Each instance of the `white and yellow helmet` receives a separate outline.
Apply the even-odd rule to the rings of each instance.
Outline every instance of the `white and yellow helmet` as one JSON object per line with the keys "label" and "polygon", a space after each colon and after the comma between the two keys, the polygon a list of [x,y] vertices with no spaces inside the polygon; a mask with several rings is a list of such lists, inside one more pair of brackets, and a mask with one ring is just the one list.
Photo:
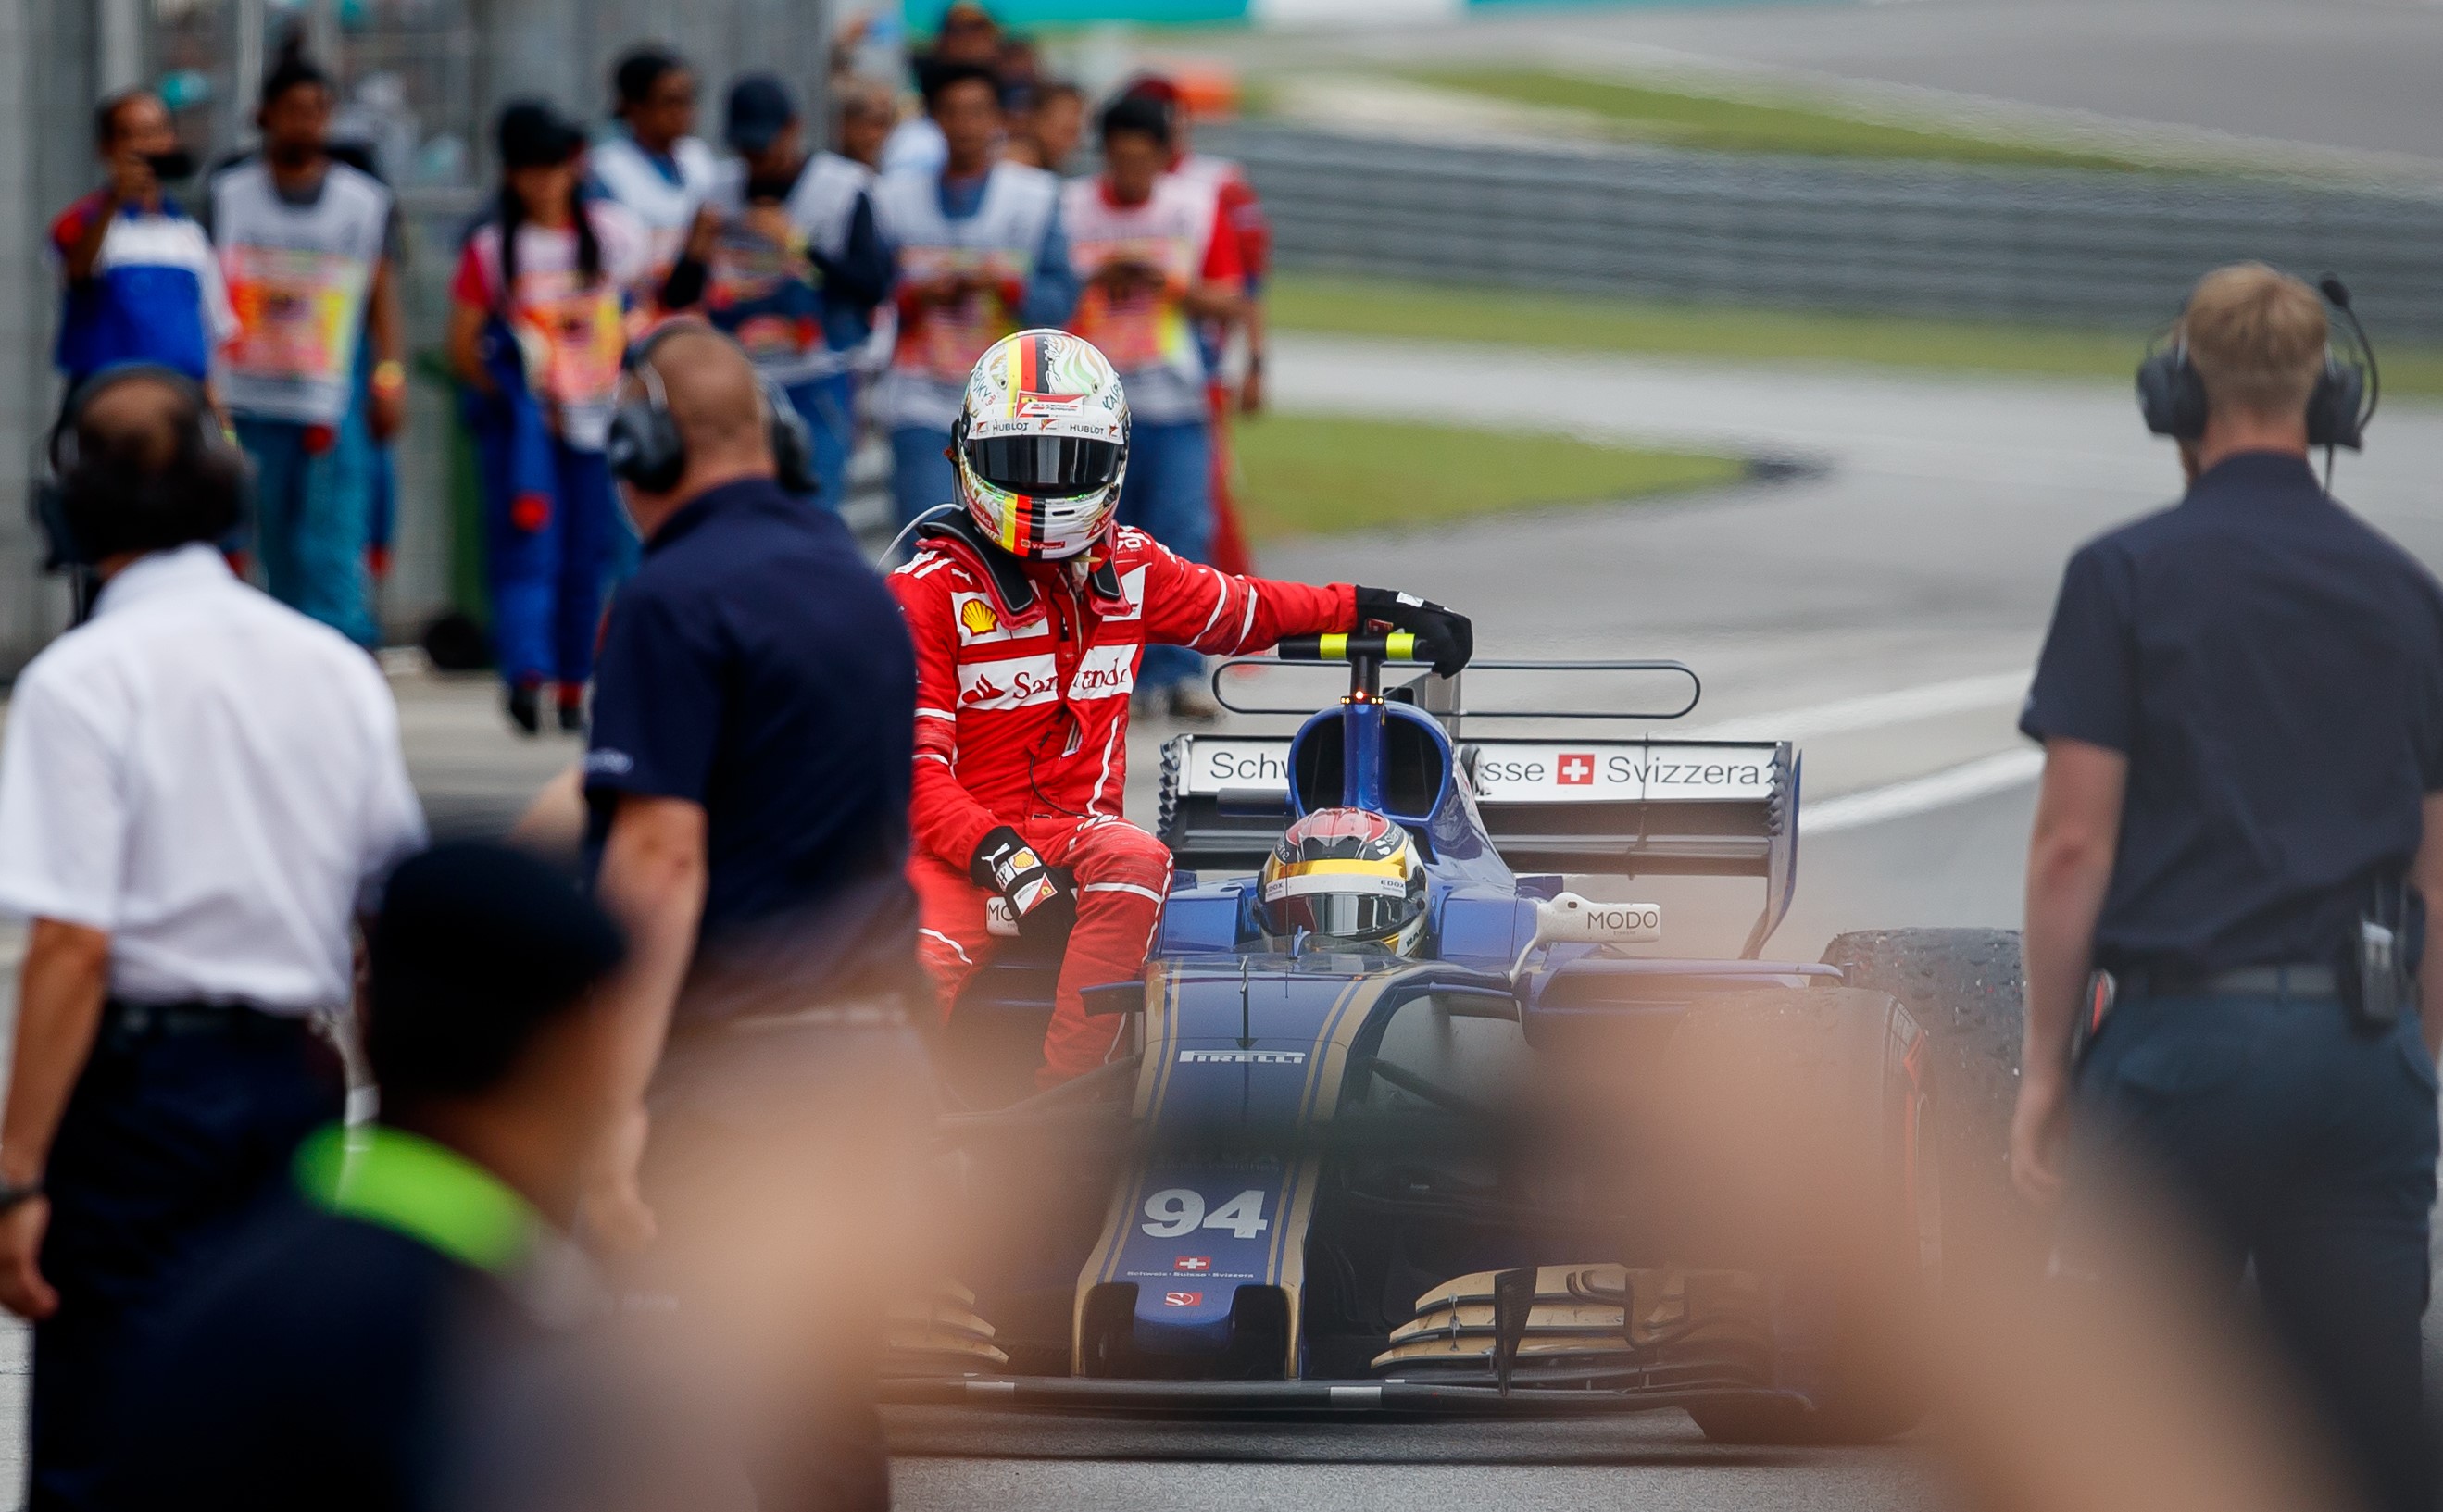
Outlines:
{"label": "white and yellow helmet", "polygon": [[1116,511],[1128,455],[1130,411],[1118,376],[1103,355],[1088,341],[1059,330],[1033,329],[1003,337],[986,352],[972,371],[951,438],[961,501],[988,538],[1017,556],[1058,560],[1079,555],[1105,535]]}

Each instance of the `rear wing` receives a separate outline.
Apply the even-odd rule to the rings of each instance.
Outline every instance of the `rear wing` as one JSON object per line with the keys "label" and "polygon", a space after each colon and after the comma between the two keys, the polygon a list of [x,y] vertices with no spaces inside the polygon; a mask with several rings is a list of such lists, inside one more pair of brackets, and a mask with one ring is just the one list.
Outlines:
{"label": "rear wing", "polygon": [[[1789,908],[1795,869],[1800,769],[1791,743],[1666,739],[1487,739],[1460,743],[1457,757],[1490,841],[1512,870],[1633,877],[1662,875],[1754,876],[1766,884],[1765,908],[1747,953],[1754,954]],[[1255,871],[1289,821],[1289,737],[1185,735],[1164,748],[1159,832],[1183,867]]]}

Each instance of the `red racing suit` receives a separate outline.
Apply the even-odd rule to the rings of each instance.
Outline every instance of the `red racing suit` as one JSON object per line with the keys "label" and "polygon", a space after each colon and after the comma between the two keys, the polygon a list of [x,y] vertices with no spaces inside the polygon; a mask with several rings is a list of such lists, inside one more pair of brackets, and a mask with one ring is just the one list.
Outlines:
{"label": "red racing suit", "polygon": [[966,978],[991,953],[983,892],[969,877],[972,855],[993,828],[1009,825],[1052,865],[1075,868],[1078,904],[1045,1046],[1045,1085],[1089,1071],[1111,1056],[1126,1029],[1125,1020],[1087,1018],[1081,989],[1132,978],[1141,972],[1169,884],[1169,855],[1158,840],[1124,821],[1129,701],[1143,647],[1149,640],[1228,655],[1269,647],[1284,636],[1349,629],[1356,618],[1352,585],[1321,587],[1232,576],[1176,556],[1142,532],[1122,526],[1088,554],[1060,563],[1022,560],[988,545],[961,515],[922,534],[915,556],[889,577],[916,646],[918,684],[910,874],[920,902],[920,952],[936,982],[946,1016]]}

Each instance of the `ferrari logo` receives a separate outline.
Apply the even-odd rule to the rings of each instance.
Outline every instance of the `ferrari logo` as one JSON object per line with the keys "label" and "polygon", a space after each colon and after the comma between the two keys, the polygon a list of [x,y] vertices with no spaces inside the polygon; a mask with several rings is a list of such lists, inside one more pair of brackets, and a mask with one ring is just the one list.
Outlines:
{"label": "ferrari logo", "polygon": [[980,636],[991,633],[999,625],[998,617],[990,607],[981,599],[969,599],[961,608],[959,616],[962,627],[971,634]]}

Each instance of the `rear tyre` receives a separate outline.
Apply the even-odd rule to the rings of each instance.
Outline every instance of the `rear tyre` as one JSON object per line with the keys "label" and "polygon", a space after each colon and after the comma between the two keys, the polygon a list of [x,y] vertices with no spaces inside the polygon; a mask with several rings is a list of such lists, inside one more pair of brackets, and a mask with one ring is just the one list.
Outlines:
{"label": "rear tyre", "polygon": [[1883,993],[1835,988],[1728,993],[1692,1006],[1675,1032],[1669,1053],[1671,1205],[1689,1264],[1757,1271],[1773,1280],[1780,1321],[1767,1348],[1775,1385],[1801,1393],[1812,1403],[1723,1403],[1691,1411],[1709,1438],[1743,1444],[1873,1442],[1909,1430],[1923,1413],[1925,1388],[1918,1344],[1933,1296],[1939,1202],[1938,1170],[1919,1138],[1931,1102],[1922,1076],[1928,1039],[1902,1006]]}
{"label": "rear tyre", "polygon": [[1887,993],[1901,1002],[1931,1037],[1933,1080],[1938,1094],[1934,1141],[1944,1176],[1944,1246],[1953,1263],[2041,1251],[2041,1232],[2012,1191],[2009,1168],[2009,1134],[2019,1084],[2024,1011],[2024,975],[2020,935],[2014,930],[1959,928],[1869,931],[1841,935],[1828,945],[1823,961],[1840,967],[1847,986]]}

